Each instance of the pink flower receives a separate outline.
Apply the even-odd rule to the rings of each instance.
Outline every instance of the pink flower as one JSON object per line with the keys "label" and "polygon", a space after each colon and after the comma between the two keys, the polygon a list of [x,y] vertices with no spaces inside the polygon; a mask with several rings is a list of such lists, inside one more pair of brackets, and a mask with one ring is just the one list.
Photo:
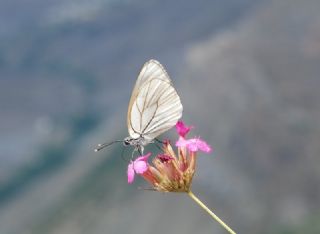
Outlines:
{"label": "pink flower", "polygon": [[207,153],[211,152],[212,149],[211,148],[207,143],[199,138],[195,138],[189,139],[187,140],[181,137],[180,137],[178,141],[176,142],[176,146],[179,147],[186,147],[189,151],[193,152],[202,151]]}
{"label": "pink flower", "polygon": [[184,138],[189,131],[194,127],[192,126],[186,126],[183,121],[178,121],[176,124],[176,129],[179,135],[180,136]]}
{"label": "pink flower", "polygon": [[142,174],[147,171],[148,167],[148,165],[147,161],[151,154],[152,153],[148,153],[148,154],[139,157],[133,161],[132,160],[128,166],[127,173],[128,179],[128,183],[132,183],[134,179],[135,173],[140,174]]}
{"label": "pink flower", "polygon": [[176,124],[176,128],[179,135],[179,139],[176,143],[177,149],[177,154],[168,140],[164,141],[162,151],[163,152],[154,157],[150,164],[147,161],[151,153],[149,153],[143,156],[139,157],[128,165],[128,183],[132,183],[134,179],[135,174],[138,174],[146,180],[151,185],[154,190],[165,192],[189,192],[191,187],[192,179],[196,169],[197,152],[201,151],[209,153],[212,149],[205,141],[199,138],[186,139],[185,137],[192,127],[193,126],[186,126],[181,120]]}

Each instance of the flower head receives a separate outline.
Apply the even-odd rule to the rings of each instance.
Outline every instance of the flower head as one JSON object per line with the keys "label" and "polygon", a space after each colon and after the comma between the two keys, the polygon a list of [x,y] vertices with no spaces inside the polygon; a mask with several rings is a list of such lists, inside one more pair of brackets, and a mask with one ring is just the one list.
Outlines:
{"label": "flower head", "polygon": [[171,146],[170,142],[167,139],[163,144],[163,153],[159,154],[153,159],[151,164],[148,163],[148,159],[151,155],[151,153],[141,156],[128,164],[128,183],[132,183],[134,179],[135,173],[141,176],[152,185],[154,190],[165,192],[182,192],[186,193],[201,207],[208,212],[210,216],[218,222],[231,234],[237,234],[227,225],[204,204],[193,194],[190,188],[195,170],[197,154],[198,151],[202,151],[208,153],[213,149],[203,140],[199,137],[197,138],[185,139],[185,137],[192,127],[184,125],[183,121],[179,121],[176,125],[176,128],[179,135],[179,139],[175,145],[177,148],[177,156]]}
{"label": "flower head", "polygon": [[176,128],[177,132],[179,135],[180,136],[184,138],[189,131],[194,127],[192,126],[186,126],[183,121],[178,121],[176,125]]}
{"label": "flower head", "polygon": [[128,183],[132,183],[134,178],[135,173],[140,175],[152,185],[155,190],[166,192],[189,192],[195,170],[197,154],[199,150],[207,153],[211,151],[211,147],[204,141],[199,138],[185,139],[186,134],[191,130],[192,126],[186,126],[181,120],[176,124],[176,128],[179,135],[179,139],[176,143],[177,149],[177,155],[174,151],[169,141],[165,141],[163,145],[163,153],[158,155],[153,159],[151,165],[147,161],[151,153],[140,157],[133,161],[128,166]]}

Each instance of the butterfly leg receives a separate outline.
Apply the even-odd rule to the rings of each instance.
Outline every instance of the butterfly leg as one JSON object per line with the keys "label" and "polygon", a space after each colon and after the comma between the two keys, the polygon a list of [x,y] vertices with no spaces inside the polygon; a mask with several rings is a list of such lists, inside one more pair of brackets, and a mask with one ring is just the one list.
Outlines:
{"label": "butterfly leg", "polygon": [[139,153],[140,157],[141,156],[143,155],[144,147],[142,145],[138,145],[137,149]]}
{"label": "butterfly leg", "polygon": [[154,140],[159,143],[164,144],[165,142],[160,140],[156,138]]}

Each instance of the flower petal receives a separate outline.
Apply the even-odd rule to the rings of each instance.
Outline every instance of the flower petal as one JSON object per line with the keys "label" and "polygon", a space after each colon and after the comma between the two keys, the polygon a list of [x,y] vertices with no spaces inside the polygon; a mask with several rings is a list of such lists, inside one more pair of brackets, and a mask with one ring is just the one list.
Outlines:
{"label": "flower petal", "polygon": [[178,141],[177,141],[175,145],[177,146],[175,147],[186,147],[188,144],[188,140],[187,140],[184,138],[180,136]]}
{"label": "flower petal", "polygon": [[143,161],[135,161],[133,164],[134,171],[138,174],[142,174],[146,171],[148,167],[147,162]]}
{"label": "flower petal", "polygon": [[135,173],[133,165],[133,164],[132,160],[128,166],[127,172],[128,182],[129,184],[133,182]]}
{"label": "flower petal", "polygon": [[148,168],[148,164],[147,161],[151,154],[152,153],[149,153],[145,155],[139,157],[133,161],[130,162],[128,166],[127,171],[128,183],[132,183],[134,179],[135,173],[139,174],[143,174]]}
{"label": "flower petal", "polygon": [[211,152],[212,149],[211,148],[207,143],[199,138],[195,138],[187,140],[187,147],[189,151],[193,152],[202,151],[207,153]]}
{"label": "flower petal", "polygon": [[148,159],[151,155],[151,153],[147,153],[146,155],[141,156],[134,160],[132,164],[133,164],[133,168],[135,172],[135,173],[139,174],[143,174],[148,168],[148,164],[147,161]]}
{"label": "flower petal", "polygon": [[181,137],[185,137],[188,132],[194,127],[192,126],[186,126],[183,121],[178,121],[176,124],[176,129],[178,133]]}
{"label": "flower petal", "polygon": [[198,145],[199,149],[204,152],[209,153],[213,150],[212,149],[211,146],[206,143],[205,141],[201,140],[199,140]]}
{"label": "flower petal", "polygon": [[141,161],[147,162],[148,159],[151,155],[150,151],[149,153],[148,153],[145,155],[143,155],[135,159],[134,162]]}

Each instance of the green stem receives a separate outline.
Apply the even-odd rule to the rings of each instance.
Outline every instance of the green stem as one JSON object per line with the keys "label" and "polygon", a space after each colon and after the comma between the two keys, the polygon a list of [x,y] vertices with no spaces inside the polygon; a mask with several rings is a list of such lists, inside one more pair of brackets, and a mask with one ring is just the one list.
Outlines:
{"label": "green stem", "polygon": [[225,228],[228,232],[232,234],[237,234],[226,224],[216,215],[204,204],[191,192],[193,191],[189,191],[188,194],[197,204],[201,207],[214,219]]}

